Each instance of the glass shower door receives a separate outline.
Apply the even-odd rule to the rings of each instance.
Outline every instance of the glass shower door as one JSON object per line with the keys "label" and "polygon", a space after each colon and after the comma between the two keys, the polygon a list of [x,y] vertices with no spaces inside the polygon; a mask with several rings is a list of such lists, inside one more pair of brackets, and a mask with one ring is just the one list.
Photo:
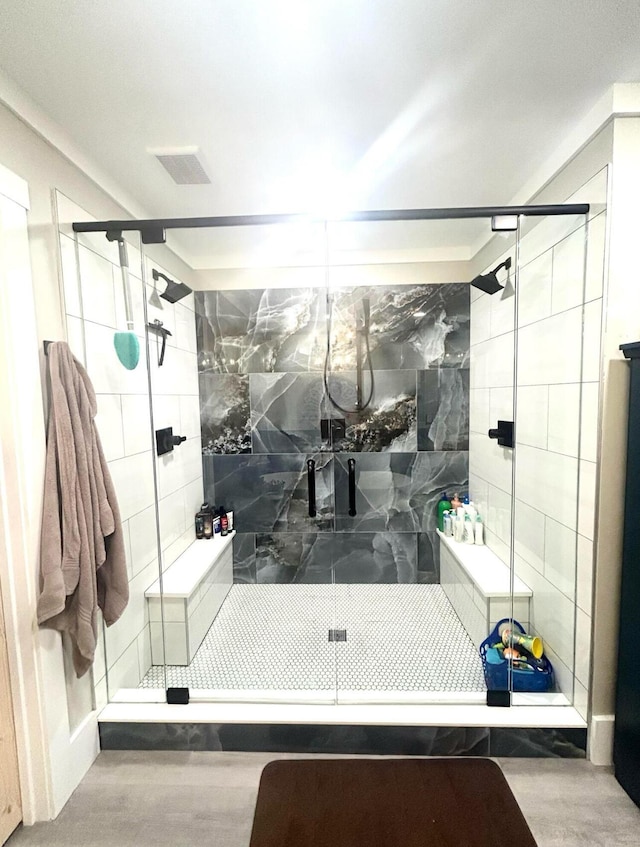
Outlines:
{"label": "glass shower door", "polygon": [[533,692],[514,694],[513,703],[573,704],[586,717],[590,654],[592,555],[596,467],[596,441],[600,370],[600,350],[606,190],[606,170],[581,190],[580,199],[591,203],[591,214],[527,220],[522,227],[518,284],[516,452],[514,482],[514,616],[532,636],[539,636],[544,645],[544,658],[551,662],[555,676],[547,691],[542,673]]}
{"label": "glass shower door", "polygon": [[[162,653],[156,656],[159,666],[158,678],[142,692],[152,665],[152,613],[147,591],[160,577],[149,388],[148,359],[145,337],[146,318],[141,245],[136,233],[128,233],[120,251],[117,241],[109,241],[103,233],[76,234],[74,240],[61,227],[60,242],[68,342],[76,358],[85,365],[96,394],[97,410],[95,422],[118,501],[127,567],[129,601],[120,618],[109,627],[100,623],[93,675],[96,707],[101,708],[109,702],[163,701],[165,685]],[[60,194],[56,198],[59,221],[86,220],[89,216]],[[131,307],[127,315],[127,294]]]}
{"label": "glass shower door", "polygon": [[[159,501],[164,573],[163,604],[168,684],[189,688],[191,698],[248,702],[335,702],[334,642],[329,640],[335,618],[330,545],[333,522],[333,455],[329,448],[330,433],[323,431],[323,365],[325,317],[324,309],[321,228],[313,224],[277,227],[240,227],[223,234],[215,230],[197,232],[201,250],[211,256],[233,244],[249,268],[211,273],[212,288],[198,291],[157,315],[170,330],[164,363],[154,372],[154,406],[159,427],[173,425],[175,433],[188,439],[158,460]],[[194,516],[203,502],[233,512],[234,532],[230,561],[214,558],[222,542],[218,533],[211,541],[194,539]],[[183,596],[171,595],[167,587],[183,580],[193,551],[202,551],[206,575],[183,586]],[[184,409],[194,430],[184,430]]]}
{"label": "glass shower door", "polygon": [[[435,268],[428,260],[456,237],[464,241],[478,236],[482,221],[339,223],[329,225],[328,296],[331,314],[331,363],[326,404],[334,421],[335,530],[332,562],[336,596],[336,620],[346,639],[336,644],[337,702],[372,703],[482,702],[486,694],[477,645],[456,611],[473,602],[472,588],[464,584],[455,558],[442,565],[436,525],[437,504],[442,492],[465,494],[469,487],[469,278],[456,276],[457,266]],[[376,264],[361,264],[357,257],[375,249]],[[416,265],[405,263],[411,246],[417,259]],[[477,619],[471,608],[466,627]]]}

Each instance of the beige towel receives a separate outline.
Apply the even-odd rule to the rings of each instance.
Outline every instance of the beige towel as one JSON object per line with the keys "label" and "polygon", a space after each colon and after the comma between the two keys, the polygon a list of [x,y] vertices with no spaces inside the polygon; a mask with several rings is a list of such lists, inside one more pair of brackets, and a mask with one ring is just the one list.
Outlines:
{"label": "beige towel", "polygon": [[129,591],[123,534],[115,492],[94,423],[97,408],[95,394],[86,370],[73,356],[66,342],[49,344],[48,357],[51,387],[40,560],[40,594],[38,602],[38,621],[41,625],[68,633],[72,638],[74,667],[78,676],[82,676],[93,663],[97,641],[98,607],[102,610],[107,627],[118,620],[128,603]]}

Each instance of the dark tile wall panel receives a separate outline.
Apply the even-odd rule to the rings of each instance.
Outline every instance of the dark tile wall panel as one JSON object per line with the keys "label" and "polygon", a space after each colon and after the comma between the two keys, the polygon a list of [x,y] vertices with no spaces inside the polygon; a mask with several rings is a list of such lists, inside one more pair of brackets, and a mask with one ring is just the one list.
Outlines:
{"label": "dark tile wall panel", "polygon": [[353,330],[361,313],[361,303],[366,297],[370,304],[370,346],[374,369],[422,369],[432,367],[468,367],[469,353],[469,287],[465,282],[439,285],[366,286],[338,289],[333,292],[332,324],[334,340],[334,370],[355,370],[355,348]]}
{"label": "dark tile wall panel", "polygon": [[[371,377],[367,370],[364,375],[363,403],[371,397],[369,405],[361,412],[348,411],[344,413],[334,410],[332,416],[343,416],[345,420],[345,432],[343,437],[332,439],[331,446],[335,452],[383,452],[396,451],[415,452],[417,448],[416,399],[416,370],[379,370],[373,372],[373,390],[371,390]],[[331,396],[343,409],[354,410],[356,403],[356,373],[352,371],[331,373],[328,383]]]}
{"label": "dark tile wall panel", "polygon": [[439,537],[434,529],[417,535],[417,555],[418,561],[417,582],[421,584],[440,584],[440,556]]}
{"label": "dark tile wall panel", "polygon": [[417,554],[416,533],[385,532],[372,533],[336,533],[333,537],[334,541],[333,556],[334,578],[336,583],[415,583],[417,579]]}
{"label": "dark tile wall panel", "polygon": [[469,369],[440,368],[418,372],[418,404],[417,417],[418,449],[422,451],[469,450]]}
{"label": "dark tile wall panel", "polygon": [[305,584],[332,583],[333,533],[285,533],[259,534],[256,538],[256,582],[261,583],[294,583]]}
{"label": "dark tile wall panel", "polygon": [[[203,457],[206,471],[204,477],[206,499],[209,503],[222,504],[228,510],[234,510],[234,528],[239,532],[281,532],[300,531],[323,532],[333,529],[333,457],[327,453],[310,456],[303,454],[284,454],[216,455]],[[306,458],[313,458],[316,463],[316,516],[310,518]],[[210,479],[215,480],[215,484],[209,484]]]}
{"label": "dark tile wall panel", "polygon": [[249,377],[245,375],[235,374],[221,374],[209,371],[199,373],[201,427],[203,450],[204,455],[250,453],[252,448],[250,412]]}
{"label": "dark tile wall panel", "polygon": [[468,486],[468,453],[464,451],[423,453],[364,453],[355,457],[356,489],[356,517],[348,515],[348,461],[350,457],[341,454],[335,455],[336,530],[353,532],[374,531],[427,532],[437,529],[437,503],[443,490],[465,491]]}
{"label": "dark tile wall panel", "polygon": [[199,367],[201,371],[211,370],[220,373],[252,373],[321,371],[323,366],[325,314],[325,293],[323,289],[301,288],[297,289],[262,289],[196,292],[196,325],[198,341]]}
{"label": "dark tile wall panel", "polygon": [[237,533],[233,540],[233,568],[234,582],[244,584],[254,584],[256,581],[256,537],[254,533]]}
{"label": "dark tile wall panel", "polygon": [[416,533],[282,533],[262,534],[256,535],[256,582],[261,583],[341,583],[365,583],[370,584],[413,583],[417,581],[418,558]]}
{"label": "dark tile wall panel", "polygon": [[324,392],[322,375],[314,373],[269,373],[265,374],[252,374],[250,378],[251,420],[254,453],[305,453],[328,449],[329,443],[322,439],[320,421],[323,416],[322,411]]}

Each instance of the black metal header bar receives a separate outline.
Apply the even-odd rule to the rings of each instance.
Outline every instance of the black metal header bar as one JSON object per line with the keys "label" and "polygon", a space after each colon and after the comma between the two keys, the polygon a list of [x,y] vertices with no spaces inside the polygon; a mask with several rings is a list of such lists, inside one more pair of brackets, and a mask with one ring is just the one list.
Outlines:
{"label": "black metal header bar", "polygon": [[317,217],[303,214],[278,214],[133,220],[86,222],[76,222],[72,225],[75,232],[103,232],[112,234],[138,230],[141,234],[143,243],[164,243],[166,229],[209,228],[270,225],[330,221],[363,221],[367,222],[384,221],[433,220],[489,218],[500,216],[551,216],[587,214],[590,209],[589,204],[558,204],[546,205],[480,207],[358,211],[334,218]]}

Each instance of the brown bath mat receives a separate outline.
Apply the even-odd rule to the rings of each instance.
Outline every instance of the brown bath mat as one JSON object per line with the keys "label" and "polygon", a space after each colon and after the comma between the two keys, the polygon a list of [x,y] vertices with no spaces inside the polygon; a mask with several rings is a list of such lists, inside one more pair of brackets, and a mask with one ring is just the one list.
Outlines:
{"label": "brown bath mat", "polygon": [[250,847],[407,847],[536,847],[532,834],[498,765],[487,759],[465,758],[436,759],[355,759],[276,761],[266,765],[261,778]]}

